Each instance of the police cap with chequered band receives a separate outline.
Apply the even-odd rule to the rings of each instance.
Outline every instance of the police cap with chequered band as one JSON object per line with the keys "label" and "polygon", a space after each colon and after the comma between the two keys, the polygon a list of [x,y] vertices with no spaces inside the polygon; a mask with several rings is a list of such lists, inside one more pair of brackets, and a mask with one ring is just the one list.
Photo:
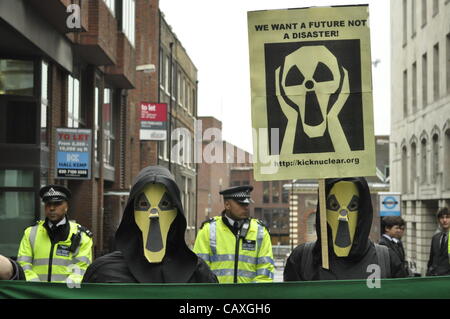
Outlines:
{"label": "police cap with chequered band", "polygon": [[70,190],[63,186],[59,185],[49,185],[42,187],[39,192],[39,194],[41,198],[44,203],[51,202],[51,203],[56,202],[67,201],[71,198],[71,194]]}
{"label": "police cap with chequered band", "polygon": [[224,199],[232,199],[239,203],[244,204],[248,204],[253,203],[253,201],[250,194],[253,189],[253,186],[249,185],[245,185],[241,186],[238,186],[226,189],[218,193],[222,195],[223,195]]}

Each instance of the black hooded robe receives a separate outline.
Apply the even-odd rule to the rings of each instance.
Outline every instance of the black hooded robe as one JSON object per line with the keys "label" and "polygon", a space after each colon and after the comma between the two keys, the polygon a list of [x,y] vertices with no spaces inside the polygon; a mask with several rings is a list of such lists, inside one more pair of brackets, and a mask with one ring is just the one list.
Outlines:
{"label": "black hooded robe", "polygon": [[[206,263],[187,247],[184,237],[186,226],[186,221],[180,198],[180,191],[173,177],[167,169],[157,166],[150,166],[143,169],[137,176],[131,189],[129,198],[119,227],[115,236],[115,245],[117,250],[95,260],[88,268],[83,278],[83,282],[96,283],[218,283],[217,277],[212,272]],[[134,200],[144,187],[151,183],[160,183],[166,187],[178,213],[170,228],[167,239],[166,254],[161,263],[149,263],[143,253],[142,233],[134,221]]]}
{"label": "black hooded robe", "polygon": [[[373,211],[368,184],[364,178],[340,178],[338,179],[327,179],[325,183],[326,194],[328,194],[334,184],[340,181],[348,181],[356,183],[360,193],[359,210],[357,225],[351,250],[347,257],[339,257],[335,255],[333,245],[331,229],[328,224],[328,236],[329,270],[322,268],[320,230],[320,215],[319,204],[317,205],[316,222],[316,229],[318,240],[313,243],[302,244],[296,247],[291,253],[287,260],[284,272],[284,281],[338,280],[347,279],[367,279],[371,273],[367,272],[367,267],[372,264],[379,264],[374,242],[370,241],[369,236],[373,215]],[[388,278],[392,278],[403,277],[400,260],[394,255],[389,252],[390,260],[390,274],[386,274]],[[309,254],[304,253],[309,250]],[[309,246],[309,249],[304,247]]]}

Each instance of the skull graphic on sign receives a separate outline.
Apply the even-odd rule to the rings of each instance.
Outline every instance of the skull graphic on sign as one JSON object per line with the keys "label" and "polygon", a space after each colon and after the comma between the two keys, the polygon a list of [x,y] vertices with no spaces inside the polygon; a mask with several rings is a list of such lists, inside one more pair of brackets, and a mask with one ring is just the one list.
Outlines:
{"label": "skull graphic on sign", "polygon": [[[287,130],[282,144],[281,153],[289,154],[293,152],[293,146],[296,133],[298,117],[300,119],[304,132],[309,138],[316,138],[324,136],[327,128],[335,149],[346,151],[350,149],[338,117],[339,113],[347,100],[349,92],[349,83],[347,70],[339,64],[338,60],[328,48],[322,45],[302,46],[285,57],[282,65],[275,70],[275,86],[277,98],[283,112],[288,119]],[[337,95],[337,99],[331,97]]]}

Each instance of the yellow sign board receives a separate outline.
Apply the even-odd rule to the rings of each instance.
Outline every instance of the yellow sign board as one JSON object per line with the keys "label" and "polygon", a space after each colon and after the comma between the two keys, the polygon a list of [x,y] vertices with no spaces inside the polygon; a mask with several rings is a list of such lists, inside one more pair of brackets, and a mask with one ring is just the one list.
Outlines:
{"label": "yellow sign board", "polygon": [[371,71],[369,12],[367,5],[352,6],[318,7],[248,12],[248,25],[250,60],[252,116],[254,155],[254,176],[256,180],[274,180],[362,176],[375,176],[375,166]]}

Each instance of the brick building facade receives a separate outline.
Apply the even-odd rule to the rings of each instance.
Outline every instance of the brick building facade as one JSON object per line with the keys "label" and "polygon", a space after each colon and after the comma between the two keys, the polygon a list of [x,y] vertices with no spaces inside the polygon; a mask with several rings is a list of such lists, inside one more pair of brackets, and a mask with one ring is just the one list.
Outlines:
{"label": "brick building facade", "polygon": [[[94,235],[94,254],[99,256],[113,249],[112,238],[119,224],[133,179],[142,167],[159,164],[168,166],[167,159],[169,148],[166,142],[140,141],[139,131],[140,103],[144,101],[167,103],[171,102],[172,129],[185,128],[193,135],[196,112],[197,70],[161,13],[158,0],[91,0],[87,1],[49,0],[0,0],[0,33],[3,39],[0,45],[0,190],[0,254],[14,256],[25,228],[44,216],[38,190],[45,184],[53,183],[67,186],[73,193],[68,217],[91,229]],[[56,179],[56,128],[69,128],[90,129],[92,133],[91,179]],[[182,151],[184,155],[172,160],[172,170],[182,191],[182,197],[187,210],[191,241],[193,240],[195,201],[195,165],[185,159],[193,154],[192,143]],[[136,71],[136,66],[153,65],[154,72]],[[169,91],[167,74],[173,74]],[[173,56],[166,55],[171,48]]]}
{"label": "brick building facade", "polygon": [[223,197],[218,193],[224,189],[234,186],[253,185],[252,198],[254,203],[250,205],[250,216],[264,220],[268,226],[271,233],[272,243],[276,245],[288,243],[289,230],[288,226],[289,222],[288,195],[283,189],[283,185],[287,181],[256,182],[253,177],[252,155],[247,152],[223,140],[221,135],[222,123],[213,117],[198,117],[201,122],[202,142],[202,161],[198,165],[198,176],[197,227],[201,226],[202,222],[214,216],[220,215],[224,208]]}

